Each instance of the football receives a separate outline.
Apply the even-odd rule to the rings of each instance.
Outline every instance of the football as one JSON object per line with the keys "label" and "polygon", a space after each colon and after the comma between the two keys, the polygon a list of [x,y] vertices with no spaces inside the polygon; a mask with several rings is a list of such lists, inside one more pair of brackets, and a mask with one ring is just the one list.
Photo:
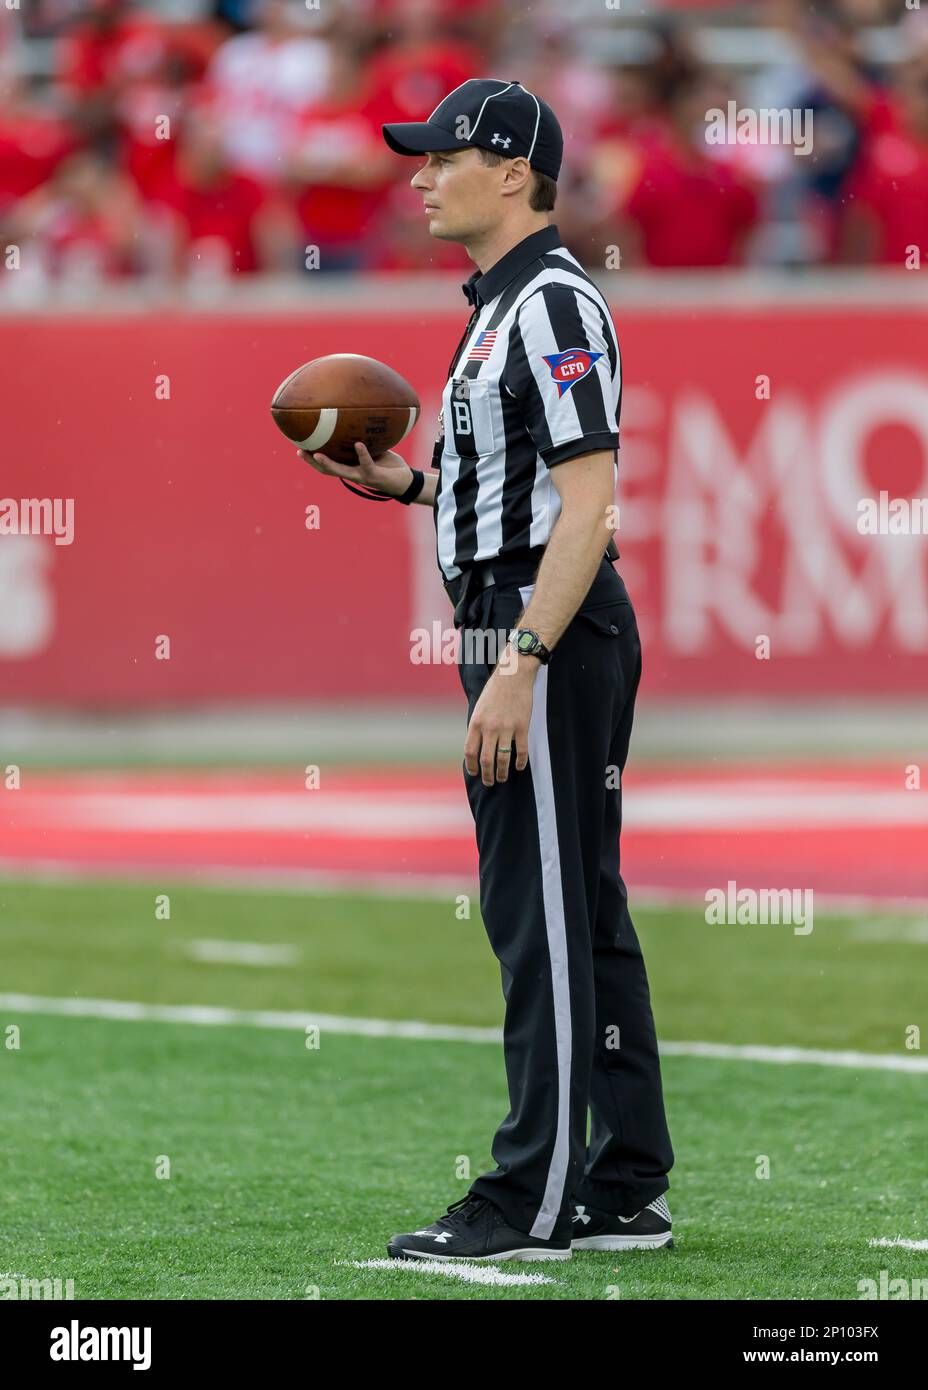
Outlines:
{"label": "football", "polygon": [[271,403],[271,414],[281,432],[300,448],[312,452],[319,451],[341,464],[358,465],[354,441],[361,440],[375,459],[399,443],[414,427],[420,412],[420,402],[414,389],[398,372],[378,360],[358,354],[340,353],[319,357],[297,368],[279,385]]}

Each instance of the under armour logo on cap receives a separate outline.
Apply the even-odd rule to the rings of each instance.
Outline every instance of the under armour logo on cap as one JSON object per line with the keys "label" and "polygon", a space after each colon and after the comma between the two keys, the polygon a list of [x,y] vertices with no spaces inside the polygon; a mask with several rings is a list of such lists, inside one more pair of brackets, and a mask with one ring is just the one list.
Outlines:
{"label": "under armour logo on cap", "polygon": [[474,146],[505,154],[508,158],[525,157],[532,168],[556,180],[559,174],[563,151],[563,136],[558,122],[550,106],[515,80],[472,78],[459,85],[437,106],[426,121],[384,124],[382,128],[385,141],[396,152],[407,155]]}

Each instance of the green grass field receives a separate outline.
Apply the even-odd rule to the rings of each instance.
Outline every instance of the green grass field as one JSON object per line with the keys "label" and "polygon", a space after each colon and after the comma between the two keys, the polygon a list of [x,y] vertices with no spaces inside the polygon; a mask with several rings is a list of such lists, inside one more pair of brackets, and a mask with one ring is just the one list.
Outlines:
{"label": "green grass field", "polygon": [[[318,1049],[308,1048],[302,1026],[268,1028],[66,1017],[8,1006],[6,995],[122,1000],[499,1027],[503,1013],[499,979],[478,915],[460,922],[453,902],[215,891],[160,884],[43,886],[0,882],[0,1092],[4,1117],[0,1190],[0,1278],[73,1278],[75,1297],[444,1299],[855,1298],[861,1278],[928,1278],[928,1252],[868,1248],[868,1237],[926,1238],[925,1074],[670,1055],[662,1063],[676,1160],[668,1196],[676,1225],[673,1251],[576,1254],[568,1264],[499,1266],[504,1273],[543,1274],[550,1284],[479,1287],[405,1266],[383,1271],[351,1264],[383,1257],[388,1236],[434,1218],[467,1189],[454,1168],[464,1155],[474,1176],[490,1164],[489,1143],[508,1105],[498,1044],[355,1036],[323,1028]],[[926,1024],[923,945],[855,940],[850,921],[817,919],[810,937],[779,927],[709,927],[695,909],[637,912],[661,1040],[851,1049],[906,1057],[905,1029]],[[206,964],[190,956],[190,943],[205,939],[292,947],[297,957],[285,965]],[[155,894],[170,893],[171,920],[155,919]],[[758,1155],[769,1156],[770,1179],[755,1177]],[[166,1156],[171,1176],[155,1176]]]}

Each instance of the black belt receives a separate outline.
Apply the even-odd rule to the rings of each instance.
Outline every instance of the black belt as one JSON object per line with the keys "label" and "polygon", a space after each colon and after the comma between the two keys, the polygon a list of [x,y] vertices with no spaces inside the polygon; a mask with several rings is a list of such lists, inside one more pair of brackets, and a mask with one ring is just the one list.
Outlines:
{"label": "black belt", "polygon": [[527,584],[533,581],[544,552],[544,545],[520,552],[477,562],[463,570],[461,574],[450,580],[443,580],[445,590],[454,607],[454,624],[457,628],[463,625],[470,602],[479,591],[495,584],[510,583]]}
{"label": "black belt", "polygon": [[[451,580],[442,580],[445,590],[454,607],[454,624],[456,628],[463,625],[468,607],[474,596],[483,589],[495,584],[514,583],[521,585],[533,582],[545,550],[543,545],[527,550],[476,562]],[[612,561],[620,555],[611,539],[605,553],[605,558]]]}

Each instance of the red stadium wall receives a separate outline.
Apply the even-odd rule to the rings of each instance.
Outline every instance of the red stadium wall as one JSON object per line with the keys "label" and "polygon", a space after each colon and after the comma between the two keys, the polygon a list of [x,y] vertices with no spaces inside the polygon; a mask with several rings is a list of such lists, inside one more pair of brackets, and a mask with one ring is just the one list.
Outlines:
{"label": "red stadium wall", "polygon": [[[305,468],[269,421],[272,389],[297,363],[327,351],[351,350],[384,358],[405,373],[421,393],[424,417],[408,441],[407,457],[424,467],[430,455],[444,370],[462,325],[460,314],[341,314],[317,310],[305,314],[0,318],[0,702],[139,704],[210,698],[440,697],[458,691],[454,666],[410,661],[411,629],[450,626],[450,611],[435,574],[432,523],[426,511],[364,502]],[[928,497],[928,343],[924,310],[792,306],[733,313],[721,309],[627,310],[615,304],[626,376],[621,453],[621,564],[642,621],[647,690],[666,697],[717,692],[771,696],[922,691],[928,683],[928,537],[906,534],[862,536],[856,530],[860,497]],[[74,499],[74,543],[14,533],[4,498]],[[155,659],[157,638],[170,637],[170,660]],[[319,505],[318,527],[307,529],[306,507]],[[757,377],[769,377],[769,399],[758,399]],[[770,638],[769,660],[755,654],[761,636]]]}

